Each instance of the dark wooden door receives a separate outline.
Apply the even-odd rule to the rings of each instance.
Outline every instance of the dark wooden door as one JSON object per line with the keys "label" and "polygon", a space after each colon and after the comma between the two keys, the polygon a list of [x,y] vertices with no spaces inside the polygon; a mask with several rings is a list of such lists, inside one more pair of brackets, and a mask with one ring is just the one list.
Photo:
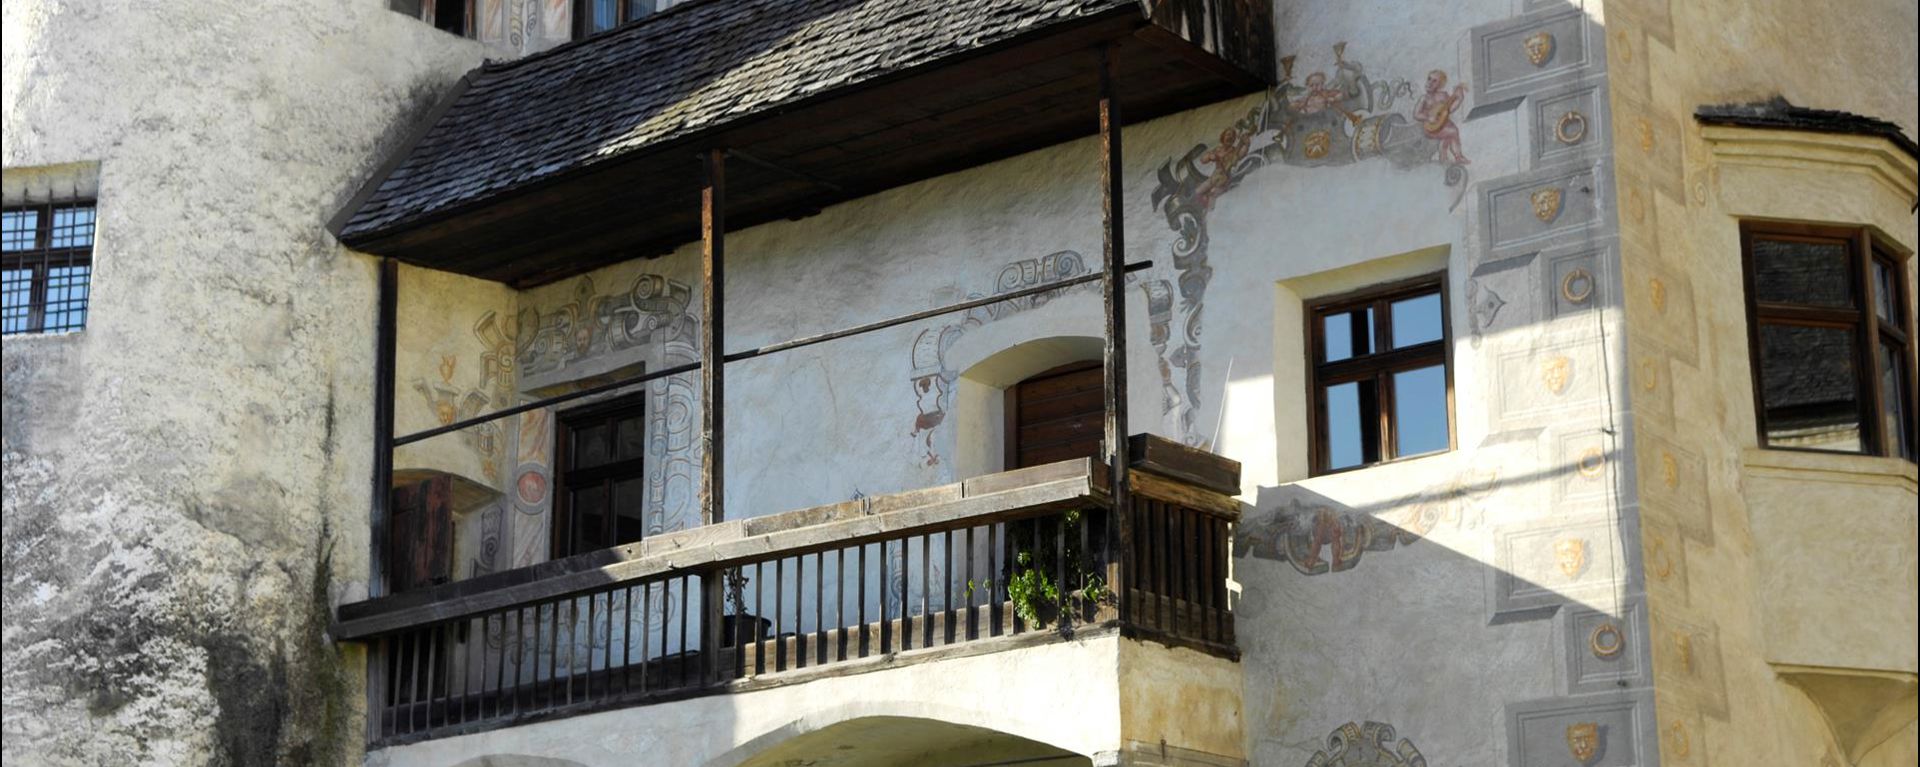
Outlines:
{"label": "dark wooden door", "polygon": [[453,530],[450,477],[437,476],[419,482],[396,487],[391,490],[389,539],[392,547],[389,561],[391,569],[390,586],[395,593],[447,582],[451,579]]}
{"label": "dark wooden door", "polygon": [[1080,457],[1099,457],[1104,427],[1104,379],[1101,362],[1085,361],[1064,365],[1042,372],[1008,388],[1006,407],[1006,468],[1013,469],[1033,466]]}

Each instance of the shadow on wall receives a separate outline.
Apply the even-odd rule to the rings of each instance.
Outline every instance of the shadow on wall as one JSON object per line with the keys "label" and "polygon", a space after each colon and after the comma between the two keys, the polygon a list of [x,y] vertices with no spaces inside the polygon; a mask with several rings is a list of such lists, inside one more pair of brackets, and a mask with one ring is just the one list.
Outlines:
{"label": "shadow on wall", "polygon": [[[1554,468],[1503,474],[1502,466],[1519,463],[1531,439],[1497,450],[1482,450],[1403,465],[1393,477],[1431,480],[1417,491],[1369,490],[1366,477],[1322,477],[1310,484],[1367,500],[1346,504],[1300,484],[1262,487],[1235,534],[1238,632],[1244,652],[1245,702],[1254,763],[1329,765],[1351,764],[1512,763],[1652,764],[1668,725],[1697,734],[1699,713],[1726,716],[1717,637],[1706,630],[1685,637],[1686,684],[1723,705],[1699,712],[1662,711],[1656,726],[1652,691],[1651,654],[1637,524],[1610,500],[1614,452],[1588,453]],[[1403,715],[1429,702],[1426,690],[1445,690],[1446,728],[1434,728],[1434,719],[1370,721],[1366,717]],[[1552,519],[1515,514],[1514,509],[1561,508]],[[1326,733],[1304,746],[1297,735]],[[1506,732],[1504,749],[1488,734]],[[1371,577],[1341,576],[1364,567]]]}

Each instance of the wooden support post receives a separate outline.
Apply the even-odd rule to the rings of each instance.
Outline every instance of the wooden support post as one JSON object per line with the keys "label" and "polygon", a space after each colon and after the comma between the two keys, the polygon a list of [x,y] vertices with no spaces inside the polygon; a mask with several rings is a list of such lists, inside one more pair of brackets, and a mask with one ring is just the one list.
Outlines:
{"label": "wooden support post", "polygon": [[702,524],[711,525],[724,521],[724,297],[725,149],[711,149],[705,155],[705,184],[702,190],[702,361],[702,481],[700,493]]}
{"label": "wooden support post", "polygon": [[374,451],[371,484],[371,542],[369,584],[369,596],[377,597],[389,593],[388,554],[390,549],[389,526],[393,468],[394,407],[397,334],[397,302],[398,262],[390,258],[381,260],[379,267],[374,381]]}
{"label": "wooden support post", "polygon": [[[700,493],[702,524],[713,525],[724,520],[724,360],[725,149],[709,149],[704,155],[705,181],[702,191],[702,317],[701,321],[702,423],[702,468]],[[723,571],[711,568],[702,573],[700,652],[703,682],[710,684],[721,682],[723,665],[715,660],[722,645]]]}
{"label": "wooden support post", "polygon": [[1111,585],[1115,594],[1120,595],[1120,619],[1129,619],[1132,537],[1127,471],[1129,464],[1128,450],[1125,271],[1126,253],[1124,241],[1121,116],[1114,90],[1115,61],[1110,46],[1102,45],[1099,51],[1099,83],[1100,175],[1102,191],[1103,255],[1102,289],[1105,309],[1104,378],[1104,438],[1110,470],[1112,510],[1110,524],[1122,560]]}

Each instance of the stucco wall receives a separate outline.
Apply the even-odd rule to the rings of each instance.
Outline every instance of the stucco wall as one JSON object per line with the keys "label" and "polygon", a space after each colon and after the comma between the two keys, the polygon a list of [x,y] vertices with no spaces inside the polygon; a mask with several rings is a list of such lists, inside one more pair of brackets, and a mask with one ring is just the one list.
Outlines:
{"label": "stucco wall", "polygon": [[1907,254],[1915,249],[1914,160],[1883,139],[1703,127],[1691,117],[1698,106],[1786,98],[1799,106],[1844,110],[1895,122],[1911,137],[1916,129],[1916,11],[1911,3],[1861,3],[1836,13],[1811,13],[1792,2],[1652,2],[1606,3],[1632,380],[1640,402],[1656,396],[1659,407],[1637,407],[1632,423],[1651,606],[1652,658],[1660,693],[1658,723],[1667,764],[1876,764],[1914,760],[1916,497],[1912,464],[1896,459],[1790,453],[1758,448],[1738,224],[1745,217],[1871,227]]}
{"label": "stucco wall", "polygon": [[341,251],[324,224],[425,106],[480,58],[480,48],[391,13],[382,1],[173,3],[9,0],[5,5],[0,160],[9,185],[56,163],[98,162],[100,216],[88,326],[60,336],[9,336],[4,340],[5,570],[4,758],[8,764],[339,764],[354,761],[361,745],[358,649],[336,646],[323,635],[330,603],[365,590],[375,280],[372,262]]}

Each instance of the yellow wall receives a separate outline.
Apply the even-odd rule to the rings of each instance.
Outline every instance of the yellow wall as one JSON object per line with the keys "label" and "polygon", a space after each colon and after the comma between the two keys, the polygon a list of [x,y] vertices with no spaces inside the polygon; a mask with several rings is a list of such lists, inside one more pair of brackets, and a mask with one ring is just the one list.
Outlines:
{"label": "yellow wall", "polygon": [[1745,217],[1867,226],[1906,254],[1915,249],[1915,162],[1885,139],[1702,126],[1691,117],[1698,106],[1785,97],[1799,106],[1845,110],[1892,121],[1914,134],[1915,10],[1911,4],[1859,4],[1842,13],[1812,13],[1799,3],[1619,1],[1605,7],[1634,420],[1633,424],[1663,764],[1912,764],[1914,751],[1916,494],[1914,464],[1895,459],[1791,453],[1758,448],[1737,225]]}

